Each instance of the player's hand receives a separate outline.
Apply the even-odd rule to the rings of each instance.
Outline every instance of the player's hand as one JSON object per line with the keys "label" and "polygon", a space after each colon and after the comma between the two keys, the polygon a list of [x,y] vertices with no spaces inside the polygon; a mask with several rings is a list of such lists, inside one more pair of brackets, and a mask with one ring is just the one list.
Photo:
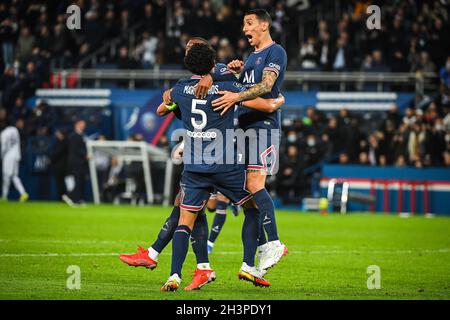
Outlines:
{"label": "player's hand", "polygon": [[270,99],[273,107],[274,111],[280,108],[285,102],[285,97],[280,93],[277,98],[273,99]]}
{"label": "player's hand", "polygon": [[200,80],[195,87],[195,96],[200,99],[204,99],[207,96],[208,92],[208,91],[211,87],[213,83],[213,79],[212,79],[211,75],[208,74],[201,79]]}
{"label": "player's hand", "polygon": [[169,89],[165,91],[164,90],[163,97],[164,104],[168,105],[172,103],[171,93],[172,89]]}
{"label": "player's hand", "polygon": [[240,101],[239,98],[239,94],[237,93],[226,91],[218,91],[218,94],[223,94],[223,96],[219,98],[212,101],[213,111],[218,111],[222,110],[221,114],[219,115],[224,115],[232,106],[233,108],[235,104]]}
{"label": "player's hand", "polygon": [[241,72],[243,68],[244,64],[244,62],[240,60],[233,60],[227,64],[228,69],[233,73],[235,73],[236,74]]}
{"label": "player's hand", "polygon": [[183,155],[183,150],[184,152],[183,148],[178,148],[174,151],[174,155],[175,159],[182,159]]}

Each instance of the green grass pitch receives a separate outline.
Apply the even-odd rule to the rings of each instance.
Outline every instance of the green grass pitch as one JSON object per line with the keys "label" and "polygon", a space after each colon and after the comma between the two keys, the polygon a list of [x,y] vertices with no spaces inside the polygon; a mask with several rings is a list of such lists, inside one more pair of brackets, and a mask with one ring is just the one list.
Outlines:
{"label": "green grass pitch", "polygon": [[[0,299],[288,299],[450,299],[450,218],[440,217],[429,219],[419,216],[401,218],[396,215],[374,214],[322,215],[287,211],[277,211],[278,228],[281,237],[291,252],[266,275],[271,284],[271,288],[257,288],[247,282],[239,281],[237,275],[242,259],[241,230],[243,215],[234,218],[230,212],[210,259],[217,274],[217,280],[198,291],[160,292],[160,287],[169,275],[171,246],[160,256],[158,267],[154,271],[127,266],[118,259],[117,254],[135,252],[136,245],[150,246],[171,209],[159,207],[101,206],[89,205],[85,208],[76,209],[55,203],[0,203]],[[66,289],[67,269],[69,265],[79,265],[81,273],[81,290]],[[369,265],[378,265],[381,271],[381,288],[369,290],[367,286]],[[183,271],[183,287],[189,283],[191,274],[195,267],[194,255],[190,249]],[[212,222],[213,214],[208,214],[208,221]]]}

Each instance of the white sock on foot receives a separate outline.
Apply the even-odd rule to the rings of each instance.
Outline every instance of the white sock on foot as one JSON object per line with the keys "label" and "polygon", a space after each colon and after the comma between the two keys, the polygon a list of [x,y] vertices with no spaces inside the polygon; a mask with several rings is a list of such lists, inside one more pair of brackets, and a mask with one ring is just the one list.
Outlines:
{"label": "white sock on foot", "polygon": [[151,247],[148,248],[149,253],[148,254],[149,258],[155,261],[157,261],[159,254],[158,252]]}

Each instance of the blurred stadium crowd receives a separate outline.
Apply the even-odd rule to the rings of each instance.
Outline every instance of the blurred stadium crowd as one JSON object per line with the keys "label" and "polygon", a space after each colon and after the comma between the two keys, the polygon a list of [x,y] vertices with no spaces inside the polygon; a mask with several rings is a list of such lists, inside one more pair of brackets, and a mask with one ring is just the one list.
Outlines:
{"label": "blurred stadium crowd", "polygon": [[[121,69],[172,67],[181,68],[185,44],[191,35],[207,38],[216,50],[218,61],[226,63],[235,58],[245,59],[252,50],[241,31],[241,20],[245,10],[258,7],[266,8],[273,18],[272,38],[285,47],[289,58],[288,70],[321,71],[412,72],[436,72],[440,82],[439,91],[424,95],[418,95],[404,114],[400,114],[395,105],[374,124],[360,114],[354,114],[343,108],[338,114],[320,112],[313,107],[308,108],[305,117],[293,120],[285,119],[283,125],[284,135],[278,177],[272,184],[278,194],[299,195],[298,181],[308,185],[307,170],[322,161],[371,165],[386,165],[423,167],[432,166],[450,166],[450,40],[450,3],[446,1],[377,1],[382,8],[382,29],[368,32],[365,26],[365,9],[372,2],[359,0],[341,2],[341,16],[327,15],[310,23],[301,23],[303,15],[283,1],[269,0],[191,0],[184,1],[140,0],[102,1],[98,0],[29,1],[9,0],[0,2],[1,87],[0,125],[3,129],[8,120],[19,128],[24,146],[29,136],[53,135],[54,113],[45,101],[31,110],[26,108],[24,101],[33,95],[36,88],[52,86],[51,69],[58,68],[97,67],[101,65]],[[81,30],[69,30],[66,26],[66,8],[72,4],[78,5],[82,11]],[[91,55],[110,42],[116,42],[115,50],[107,50],[94,65]]]}

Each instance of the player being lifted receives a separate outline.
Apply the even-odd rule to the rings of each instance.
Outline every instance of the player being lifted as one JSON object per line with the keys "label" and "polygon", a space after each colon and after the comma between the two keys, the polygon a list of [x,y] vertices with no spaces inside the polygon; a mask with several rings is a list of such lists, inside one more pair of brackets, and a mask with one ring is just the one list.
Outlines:
{"label": "player being lifted", "polygon": [[[278,148],[281,117],[281,111],[270,113],[264,113],[256,110],[245,108],[239,108],[239,127],[245,130],[255,129],[258,137],[249,143],[249,147],[258,148],[256,157],[248,159],[247,189],[251,192],[260,211],[261,236],[258,251],[259,260],[258,269],[265,270],[276,264],[287,252],[287,247],[279,241],[275,217],[275,210],[273,202],[265,186],[266,176],[273,173],[278,161]],[[227,65],[232,72],[240,74],[240,82],[246,86],[248,90],[241,92],[219,92],[224,95],[212,102],[215,111],[222,110],[222,114],[237,103],[258,97],[269,98],[277,97],[280,91],[287,63],[287,56],[285,50],[273,41],[270,34],[271,20],[270,15],[264,10],[258,8],[245,13],[243,24],[243,31],[249,42],[256,50],[249,55],[244,65],[242,61],[234,60]],[[205,76],[200,82],[196,92],[199,97],[203,97],[206,89],[210,87],[214,78],[210,76]],[[267,233],[267,244],[266,242],[262,224]],[[252,152],[250,148],[246,153],[246,157]],[[267,141],[266,145],[262,147],[263,141]],[[276,136],[270,137],[273,131]],[[268,133],[264,138],[260,135]],[[272,138],[278,142],[272,143]]]}
{"label": "player being lifted", "polygon": [[[180,194],[178,194],[175,199],[173,208],[171,213],[164,223],[153,244],[147,249],[138,246],[138,252],[133,254],[123,254],[119,255],[120,260],[131,266],[138,267],[144,267],[152,270],[156,268],[158,263],[158,257],[172,239],[175,230],[177,226],[180,215]],[[184,290],[192,290],[199,289],[208,283],[215,280],[216,276],[215,272],[210,266],[207,248],[208,226],[205,212],[199,214],[195,223],[191,236],[191,244],[196,257],[197,265],[192,282]],[[174,110],[176,117],[181,117],[179,110],[168,107],[171,103],[170,96],[170,89],[163,94],[163,103],[157,108],[157,115],[164,116]],[[187,41],[185,55],[194,44],[208,43],[204,38],[195,37]],[[174,151],[175,156],[181,157],[182,151],[182,147]],[[217,66],[215,72],[220,72],[218,68],[222,69],[226,66]]]}

